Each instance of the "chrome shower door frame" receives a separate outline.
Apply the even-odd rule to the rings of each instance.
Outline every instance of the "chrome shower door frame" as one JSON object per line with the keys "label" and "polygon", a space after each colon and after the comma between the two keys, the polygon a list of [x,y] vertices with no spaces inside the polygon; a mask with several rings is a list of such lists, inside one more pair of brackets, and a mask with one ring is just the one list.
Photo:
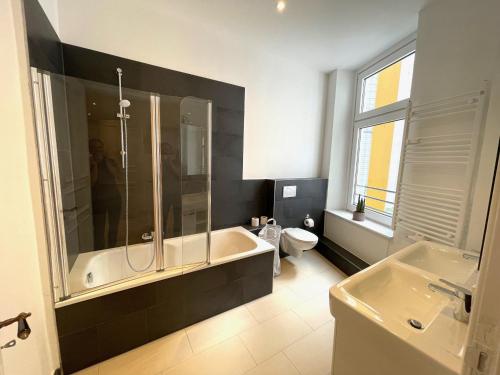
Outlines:
{"label": "chrome shower door frame", "polygon": [[152,149],[152,165],[153,187],[154,231],[153,241],[154,251],[156,258],[156,271],[160,272],[165,269],[163,246],[163,220],[162,197],[162,169],[161,150],[160,105],[160,96],[152,93],[150,97],[151,111],[151,127]]}
{"label": "chrome shower door frame", "polygon": [[55,128],[50,75],[35,68],[31,68],[34,112],[39,160],[40,177],[42,184],[42,192],[47,245],[49,252],[54,297],[55,303],[70,297],[68,257],[66,251],[66,240],[64,228],[64,214],[60,187]]}
{"label": "chrome shower door frame", "polygon": [[207,263],[211,265],[211,213],[212,215],[211,206],[211,193],[212,159],[212,102],[210,99],[207,104],[208,105],[207,116],[207,141],[208,145],[207,152],[207,209],[208,213],[207,222]]}

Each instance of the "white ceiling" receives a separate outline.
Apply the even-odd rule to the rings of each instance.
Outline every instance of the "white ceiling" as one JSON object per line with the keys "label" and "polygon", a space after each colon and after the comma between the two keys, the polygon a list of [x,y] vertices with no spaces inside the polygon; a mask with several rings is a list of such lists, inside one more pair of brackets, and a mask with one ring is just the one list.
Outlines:
{"label": "white ceiling", "polygon": [[432,0],[288,0],[285,12],[280,15],[276,10],[276,0],[156,0],[167,12],[200,24],[206,28],[229,36],[239,43],[263,49],[286,58],[322,71],[330,71],[337,68],[353,69],[362,65],[378,54],[416,30],[419,10]]}

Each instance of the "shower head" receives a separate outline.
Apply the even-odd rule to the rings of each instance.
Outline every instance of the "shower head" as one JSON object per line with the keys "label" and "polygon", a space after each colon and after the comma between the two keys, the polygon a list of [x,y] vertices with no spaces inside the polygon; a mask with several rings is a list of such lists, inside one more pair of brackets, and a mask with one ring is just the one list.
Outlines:
{"label": "shower head", "polygon": [[123,99],[119,101],[119,106],[123,108],[127,108],[130,107],[131,104],[129,100]]}

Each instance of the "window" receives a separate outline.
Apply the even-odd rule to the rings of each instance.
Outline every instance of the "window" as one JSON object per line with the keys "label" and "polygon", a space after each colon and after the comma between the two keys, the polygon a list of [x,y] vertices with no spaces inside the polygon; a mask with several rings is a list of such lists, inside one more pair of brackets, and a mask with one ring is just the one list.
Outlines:
{"label": "window", "polygon": [[349,210],[354,210],[359,196],[366,198],[366,214],[368,218],[388,225],[392,222],[399,170],[401,151],[404,133],[406,111],[409,101],[413,72],[413,68],[415,53],[415,42],[414,37],[397,46],[388,54],[358,73],[356,97],[356,111],[354,117],[354,128],[349,193],[347,205]]}
{"label": "window", "polygon": [[363,79],[362,87],[361,106],[361,113],[375,109],[409,98],[412,80],[414,58],[415,54],[413,53],[387,67]]}

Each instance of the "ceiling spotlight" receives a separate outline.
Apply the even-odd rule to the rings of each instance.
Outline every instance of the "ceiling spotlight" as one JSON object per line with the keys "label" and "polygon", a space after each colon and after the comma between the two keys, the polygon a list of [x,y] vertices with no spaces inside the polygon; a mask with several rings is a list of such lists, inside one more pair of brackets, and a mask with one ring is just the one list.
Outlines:
{"label": "ceiling spotlight", "polygon": [[283,13],[286,7],[286,0],[279,0],[278,2],[277,0],[276,8],[279,13]]}

